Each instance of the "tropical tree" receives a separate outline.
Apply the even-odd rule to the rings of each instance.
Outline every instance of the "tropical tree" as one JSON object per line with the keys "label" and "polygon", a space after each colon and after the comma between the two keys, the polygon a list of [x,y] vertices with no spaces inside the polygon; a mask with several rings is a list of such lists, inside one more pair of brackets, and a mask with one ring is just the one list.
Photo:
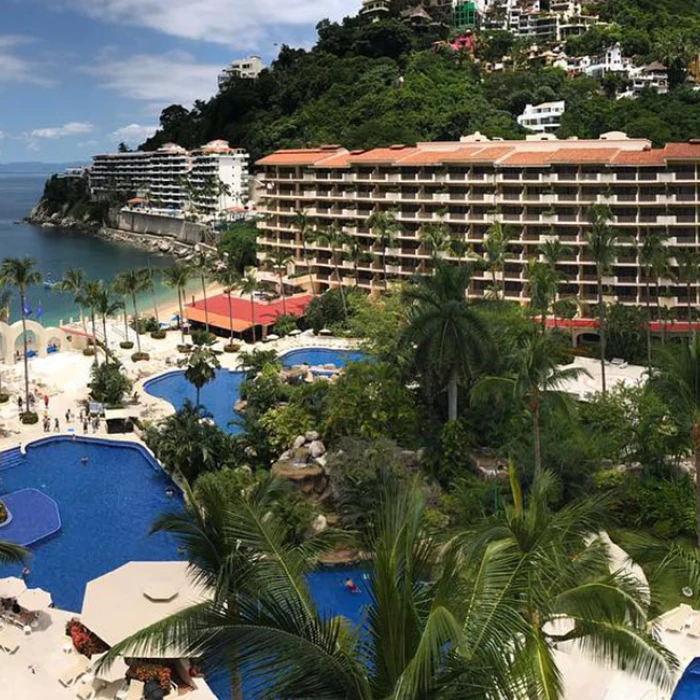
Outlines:
{"label": "tropical tree", "polygon": [[255,294],[258,290],[260,286],[256,276],[256,269],[252,267],[246,270],[240,285],[241,293],[250,296],[252,330],[252,339],[254,344],[256,341],[256,331],[255,302]]}
{"label": "tropical tree", "polygon": [[11,322],[10,321],[10,306],[12,297],[12,293],[11,289],[6,289],[0,288],[0,321],[7,323]]}
{"label": "tropical tree", "polygon": [[230,344],[233,345],[234,339],[233,320],[232,297],[232,291],[241,283],[241,276],[236,267],[229,259],[226,262],[218,266],[213,272],[215,281],[222,285],[227,296],[228,302],[230,330]]}
{"label": "tropical tree", "polygon": [[420,278],[417,283],[408,287],[404,292],[405,300],[411,304],[408,314],[408,326],[404,332],[403,341],[409,347],[415,345],[415,360],[417,367],[428,386],[436,381],[441,388],[447,385],[448,397],[448,416],[450,421],[458,419],[458,386],[472,378],[476,368],[482,364],[486,356],[488,341],[488,329],[479,315],[467,304],[466,293],[471,277],[471,268],[439,264],[433,276]]}
{"label": "tropical tree", "polygon": [[[564,258],[572,252],[570,248],[562,243],[558,236],[550,236],[540,245],[539,250],[544,259],[545,263],[555,270]],[[565,279],[566,275],[559,271],[560,279]]]}
{"label": "tropical tree", "polygon": [[530,300],[529,304],[532,309],[540,315],[541,331],[545,332],[548,312],[555,302],[558,282],[556,270],[545,263],[530,259],[527,264],[525,274],[527,281]]}
{"label": "tropical tree", "polygon": [[82,294],[80,295],[81,303],[88,307],[90,316],[92,339],[93,356],[95,365],[99,364],[98,353],[96,317],[96,308],[98,303],[101,290],[101,283],[97,280],[87,280],[84,282]]}
{"label": "tropical tree", "polygon": [[513,237],[512,233],[508,227],[503,225],[500,221],[495,221],[489,228],[484,239],[483,247],[484,251],[483,264],[490,270],[492,277],[492,288],[495,298],[500,298],[502,289],[502,280],[497,279],[503,275],[508,253],[509,246]]}
{"label": "tropical tree", "polygon": [[651,305],[651,283],[654,272],[654,263],[663,251],[665,242],[668,237],[666,233],[651,229],[647,229],[644,233],[641,243],[638,247],[638,258],[639,264],[643,272],[645,280],[645,301],[647,321],[646,337],[647,341],[647,362],[649,371],[651,371],[652,365],[652,352],[651,329],[652,318]]}
{"label": "tropical tree", "polygon": [[319,233],[317,239],[321,244],[330,246],[331,252],[331,258],[342,302],[344,314],[346,319],[348,318],[348,313],[345,294],[339,269],[339,264],[345,254],[344,248],[350,241],[350,237],[344,232],[334,222]]}
{"label": "tropical tree", "polygon": [[349,240],[347,244],[347,258],[353,263],[353,271],[355,283],[355,287],[359,287],[360,282],[359,273],[359,265],[364,262],[371,260],[371,255],[367,252],[362,244],[354,236],[349,236]]}
{"label": "tropical tree", "polygon": [[157,274],[155,270],[150,265],[150,260],[148,266],[148,267],[144,269],[144,276],[146,279],[147,287],[150,292],[153,305],[154,315],[157,323],[160,324],[159,310],[156,293],[155,292],[155,282]]}
{"label": "tropical tree", "polygon": [[87,336],[87,325],[85,316],[83,312],[82,298],[83,286],[85,282],[85,272],[79,268],[70,268],[64,272],[62,279],[58,281],[56,287],[59,291],[72,293],[74,302],[78,307],[81,325],[86,336]]}
{"label": "tropical tree", "polygon": [[667,309],[662,303],[662,297],[665,296],[661,291],[661,279],[673,279],[673,274],[671,269],[669,249],[663,244],[656,252],[651,262],[651,268],[656,283],[657,319],[662,320],[661,327],[661,333],[662,343],[665,343],[666,335],[666,322],[667,314],[665,313]]}
{"label": "tropical tree", "polygon": [[181,332],[182,343],[185,344],[184,325],[184,316],[183,301],[186,291],[186,287],[189,281],[190,275],[189,268],[185,265],[180,263],[176,263],[171,267],[162,270],[163,282],[166,286],[177,290],[179,309],[179,325]]}
{"label": "tropical tree", "polygon": [[529,413],[532,424],[535,472],[535,479],[542,469],[541,444],[541,410],[543,403],[547,402],[566,412],[571,410],[565,394],[560,389],[563,383],[587,373],[580,368],[559,366],[562,359],[560,350],[551,336],[532,332],[524,336],[514,350],[510,363],[514,370],[511,376],[498,377],[494,376],[484,377],[478,380],[472,388],[471,399],[473,403],[482,404],[493,398],[507,398],[518,408],[522,407]]}
{"label": "tropical tree", "polygon": [[[688,248],[683,248],[676,253],[678,268],[678,280],[686,285],[686,297],[687,310],[686,312],[688,323],[692,325],[693,319],[693,297],[696,296],[693,292],[693,285],[697,283],[700,279],[700,254],[696,250]],[[696,331],[694,329],[691,334],[696,335]]]}
{"label": "tropical tree", "polygon": [[36,261],[29,257],[23,258],[5,258],[0,265],[0,287],[16,288],[19,294],[21,313],[22,328],[25,394],[25,401],[24,405],[29,411],[29,374],[28,351],[28,341],[26,323],[26,297],[28,288],[41,282],[41,274],[34,269]]}
{"label": "tropical tree", "polygon": [[419,239],[423,247],[429,251],[434,266],[437,260],[452,252],[452,239],[447,226],[443,221],[431,222],[422,225],[418,231]]}
{"label": "tropical tree", "polygon": [[216,354],[209,348],[205,347],[196,347],[194,351],[187,356],[188,357],[180,362],[186,368],[184,375],[187,381],[195,387],[196,395],[195,410],[200,409],[200,394],[201,390],[204,386],[215,378],[216,372],[221,366]]}
{"label": "tropical tree", "polygon": [[381,257],[383,270],[384,284],[385,289],[388,289],[387,259],[387,250],[393,247],[396,237],[400,231],[401,227],[393,212],[389,211],[376,211],[368,217],[366,224],[375,238],[377,243],[382,249]]}
{"label": "tropical tree", "polygon": [[606,394],[606,379],[605,366],[606,344],[605,313],[602,278],[611,268],[617,256],[620,234],[610,227],[611,212],[608,206],[595,204],[590,206],[587,212],[587,218],[589,226],[586,233],[587,249],[596,267],[598,317],[600,344],[601,382],[602,393]]}
{"label": "tropical tree", "polygon": [[94,303],[95,313],[100,316],[102,321],[104,344],[105,360],[106,364],[109,360],[109,348],[107,326],[107,317],[115,314],[124,307],[123,302],[113,299],[110,293],[110,289],[101,284],[99,290],[95,296]]}
{"label": "tropical tree", "polygon": [[[535,699],[559,700],[564,697],[564,689],[555,651],[573,644],[572,653],[580,654],[582,650],[593,659],[669,689],[673,684],[677,661],[654,637],[648,626],[648,591],[645,583],[612,564],[606,542],[597,535],[604,521],[605,509],[600,499],[583,499],[554,510],[549,505],[560,486],[551,472],[543,471],[533,484],[526,503],[511,466],[512,505],[507,504],[480,527],[457,537],[457,549],[465,564],[460,568],[461,583],[470,593],[488,587],[490,609],[479,611],[483,616],[493,611],[491,624],[506,622],[503,609],[512,614],[513,604],[520,612],[519,619],[511,622],[514,639],[506,656],[511,671],[509,691],[497,697],[525,697]],[[453,680],[448,697],[466,697],[468,688],[460,683],[460,669],[471,674],[470,657],[457,651],[451,665]],[[469,638],[470,617],[477,618],[470,605],[464,635]]]}
{"label": "tropical tree", "polygon": [[[700,476],[700,336],[696,336],[687,343],[673,348],[664,348],[658,353],[656,370],[652,375],[650,381],[652,387],[668,405],[673,412],[674,419],[693,450],[696,474]],[[696,478],[696,507],[697,541],[700,547],[700,478]]]}
{"label": "tropical tree", "polygon": [[206,279],[210,272],[209,263],[208,259],[205,253],[201,252],[195,257],[193,267],[198,271],[200,279],[202,292],[202,300],[205,318],[205,328],[208,334],[210,332],[206,287]]}
{"label": "tropical tree", "polygon": [[265,261],[269,266],[278,276],[280,288],[280,293],[283,304],[283,314],[287,316],[286,297],[284,286],[284,276],[287,270],[287,266],[293,259],[292,255],[287,251],[280,248],[268,253]]}
{"label": "tropical tree", "polygon": [[309,262],[309,244],[313,244],[316,240],[316,232],[310,222],[309,217],[306,211],[297,209],[294,214],[293,224],[298,232],[298,242],[302,247],[302,256],[311,282],[312,294],[314,294],[315,290]]}
{"label": "tropical tree", "polygon": [[136,336],[138,354],[141,354],[140,329],[139,327],[140,323],[137,304],[137,294],[149,288],[150,280],[148,269],[132,270],[121,272],[117,277],[115,281],[120,293],[131,297],[133,312],[133,319]]}
{"label": "tropical tree", "polygon": [[0,564],[22,563],[26,561],[30,553],[24,548],[9,542],[0,540]]}

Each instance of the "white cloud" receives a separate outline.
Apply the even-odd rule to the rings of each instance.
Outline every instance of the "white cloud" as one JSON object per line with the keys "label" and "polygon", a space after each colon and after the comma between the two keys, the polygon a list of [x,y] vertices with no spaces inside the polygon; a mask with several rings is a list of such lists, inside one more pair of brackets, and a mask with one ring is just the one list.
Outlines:
{"label": "white cloud", "polygon": [[112,90],[127,98],[159,103],[161,106],[173,103],[191,104],[196,99],[203,99],[217,92],[217,77],[222,67],[217,64],[200,64],[189,54],[182,52],[172,52],[158,55],[150,54],[139,54],[126,57],[117,57],[110,51],[105,53],[96,65],[84,68],[80,70],[96,77],[101,87]]}
{"label": "white cloud", "polygon": [[156,125],[141,125],[133,123],[118,129],[112,133],[113,137],[128,144],[131,144],[143,141],[154,135],[158,128]]}
{"label": "white cloud", "polygon": [[262,48],[266,42],[285,36],[290,28],[307,26],[311,27],[322,18],[338,19],[346,15],[355,13],[361,5],[360,0],[225,0],[62,0],[63,4],[98,19],[146,27],[174,36],[223,44],[239,49]]}
{"label": "white cloud", "polygon": [[55,84],[55,82],[39,74],[41,66],[32,60],[20,56],[18,52],[20,48],[34,42],[31,37],[16,35],[0,35],[0,85],[5,84],[18,83],[49,87]]}
{"label": "white cloud", "polygon": [[90,133],[95,129],[94,125],[89,122],[70,122],[58,127],[48,127],[32,130],[28,135],[28,139],[55,139],[72,136]]}

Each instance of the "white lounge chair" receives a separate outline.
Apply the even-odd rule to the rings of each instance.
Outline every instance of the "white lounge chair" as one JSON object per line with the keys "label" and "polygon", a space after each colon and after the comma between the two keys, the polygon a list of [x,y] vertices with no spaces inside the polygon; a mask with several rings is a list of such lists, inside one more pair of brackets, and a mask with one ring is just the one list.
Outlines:
{"label": "white lounge chair", "polygon": [[700,613],[696,613],[691,619],[689,627],[687,631],[687,635],[691,637],[698,638],[700,637]]}
{"label": "white lounge chair", "polygon": [[84,684],[77,692],[76,697],[80,700],[92,700],[95,696],[95,690],[93,685],[89,684]]}
{"label": "white lounge chair", "polygon": [[692,612],[692,608],[688,604],[681,603],[678,608],[669,612],[666,617],[662,616],[661,621],[662,626],[666,631],[679,633],[683,629],[688,618]]}
{"label": "white lounge chair", "polygon": [[91,661],[85,656],[79,655],[76,660],[59,678],[59,682],[65,687],[69,687],[75,683],[78,678],[87,672]]}
{"label": "white lounge chair", "polygon": [[145,686],[144,683],[133,678],[130,682],[127,695],[125,700],[142,700]]}
{"label": "white lounge chair", "polygon": [[0,630],[0,649],[9,654],[15,653],[20,647],[21,636],[15,627],[8,626]]}

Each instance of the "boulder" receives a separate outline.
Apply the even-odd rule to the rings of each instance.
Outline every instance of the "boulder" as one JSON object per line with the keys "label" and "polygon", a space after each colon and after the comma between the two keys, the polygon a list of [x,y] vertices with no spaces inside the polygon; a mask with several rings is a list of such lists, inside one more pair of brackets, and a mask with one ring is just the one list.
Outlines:
{"label": "boulder", "polygon": [[325,468],[327,463],[327,459],[326,455],[321,455],[323,456],[316,457],[315,460],[316,464],[321,466]]}
{"label": "boulder", "polygon": [[300,435],[294,440],[293,445],[293,449],[297,449],[301,447],[305,444],[306,440],[305,436],[301,435]]}
{"label": "boulder", "polygon": [[316,535],[328,529],[328,523],[326,518],[323,514],[319,514],[314,520],[311,526],[312,530]]}
{"label": "boulder", "polygon": [[295,466],[304,466],[308,462],[310,453],[308,448],[302,446],[294,449],[291,460]]}
{"label": "boulder", "polygon": [[320,436],[318,432],[314,431],[308,431],[305,433],[305,437],[306,441],[311,442],[319,440]]}
{"label": "boulder", "polygon": [[326,449],[323,443],[319,440],[315,440],[310,443],[308,450],[312,458],[316,458],[320,457],[326,453]]}
{"label": "boulder", "polygon": [[293,457],[293,451],[291,450],[287,450],[281,454],[278,461],[290,461]]}

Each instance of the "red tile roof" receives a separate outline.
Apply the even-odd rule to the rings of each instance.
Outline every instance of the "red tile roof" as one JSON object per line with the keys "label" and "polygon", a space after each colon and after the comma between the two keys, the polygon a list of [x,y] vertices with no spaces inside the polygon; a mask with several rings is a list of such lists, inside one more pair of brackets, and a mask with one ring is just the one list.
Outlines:
{"label": "red tile roof", "polygon": [[321,160],[345,151],[346,150],[335,147],[331,149],[325,148],[279,150],[257,161],[257,165],[283,166],[288,165],[312,165]]}
{"label": "red tile roof", "polygon": [[618,154],[619,149],[615,148],[561,148],[550,154],[548,160],[552,163],[609,163],[614,156]]}
{"label": "red tile roof", "polygon": [[660,148],[655,150],[637,151],[620,151],[612,160],[612,165],[627,165],[631,166],[642,165],[662,165],[665,163],[664,154]]}
{"label": "red tile roof", "polygon": [[386,164],[391,164],[415,153],[419,152],[419,149],[415,147],[402,147],[400,148],[381,148],[373,149],[357,155],[350,155],[348,159],[350,164],[371,164],[375,163]]}

